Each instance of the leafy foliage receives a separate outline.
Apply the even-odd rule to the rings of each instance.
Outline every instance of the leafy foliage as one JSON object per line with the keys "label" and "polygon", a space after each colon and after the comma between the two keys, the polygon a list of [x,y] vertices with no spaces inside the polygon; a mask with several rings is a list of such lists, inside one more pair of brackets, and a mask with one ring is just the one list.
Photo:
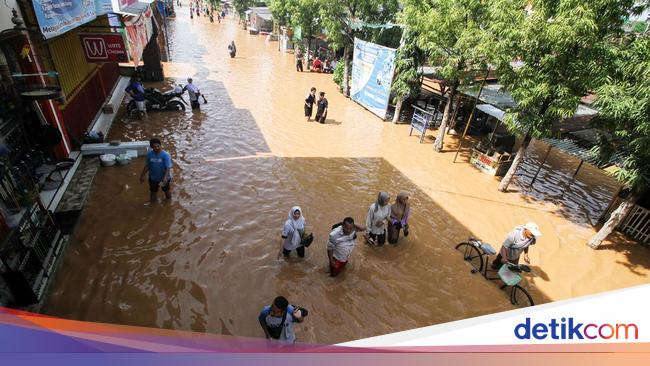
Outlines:
{"label": "leafy foliage", "polygon": [[[553,121],[573,115],[580,101],[608,70],[607,60],[612,59],[608,39],[621,33],[624,16],[628,14],[634,4],[634,0],[516,0],[497,0],[490,3],[490,48],[491,62],[495,66],[500,81],[517,102],[517,106],[506,116],[506,123],[513,131],[538,137],[549,134]],[[528,11],[523,10],[528,3]]]}
{"label": "leafy foliage", "polygon": [[258,2],[260,1],[252,0],[233,0],[233,5],[236,11],[241,17],[249,7],[255,6],[260,3]]}
{"label": "leafy foliage", "polygon": [[334,70],[333,75],[333,79],[335,83],[339,86],[339,91],[343,92],[343,83],[344,67],[344,63],[342,62],[338,62]]}
{"label": "leafy foliage", "polygon": [[302,31],[303,37],[308,39],[315,35],[319,34],[321,30],[320,20],[319,15],[321,2],[317,0],[271,0],[269,6],[275,19],[279,20],[282,25],[289,25],[295,28],[300,27]]}
{"label": "leafy foliage", "polygon": [[355,36],[368,41],[375,42],[384,35],[385,31],[382,29],[374,29],[365,27],[357,28],[353,27],[355,21],[360,21],[375,24],[385,24],[393,20],[399,9],[399,4],[398,0],[323,0],[320,13],[324,28],[326,29],[329,42],[336,48],[350,47],[353,44]]}
{"label": "leafy foliage", "polygon": [[595,90],[597,97],[595,104],[599,110],[599,114],[593,122],[594,126],[607,133],[607,136],[602,136],[600,140],[600,152],[606,156],[616,150],[622,150],[628,152],[621,168],[615,172],[615,177],[638,193],[650,188],[650,37],[646,35],[624,39],[617,43],[612,53],[615,63],[612,71]]}
{"label": "leafy foliage", "polygon": [[430,64],[439,67],[439,77],[450,84],[456,81],[471,81],[481,69],[485,68],[485,58],[483,46],[483,29],[487,21],[487,9],[484,1],[476,0],[406,0],[403,18],[408,28],[417,31],[417,45],[425,51]]}
{"label": "leafy foliage", "polygon": [[420,90],[420,76],[417,69],[424,63],[424,52],[417,47],[416,42],[418,35],[415,31],[410,30],[406,30],[404,36],[404,42],[398,50],[395,65],[396,76],[391,86],[393,94],[398,98],[415,96]]}

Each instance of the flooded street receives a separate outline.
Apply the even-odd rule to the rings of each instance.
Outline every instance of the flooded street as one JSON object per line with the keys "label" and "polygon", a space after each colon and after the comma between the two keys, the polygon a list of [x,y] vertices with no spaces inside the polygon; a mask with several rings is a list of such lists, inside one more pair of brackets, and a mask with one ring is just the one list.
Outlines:
{"label": "flooded street", "polygon": [[[330,75],[295,72],[293,55],[277,52],[278,42],[265,43],[264,36],[248,35],[233,17],[212,25],[205,17],[190,19],[185,5],[168,25],[172,63],[164,64],[169,85],[192,77],[209,101],[198,111],[152,113],[143,121],[131,121],[123,115],[114,122],[109,138],[125,141],[159,137],[173,160],[173,201],[149,206],[147,186],[137,181],[145,159],[138,159],[127,166],[101,168],[43,312],[72,319],[258,337],[264,336],[256,318],[261,308],[279,294],[310,311],[309,317],[295,328],[299,342],[336,343],[511,309],[506,293],[470,269],[453,247],[471,234],[499,246],[513,226],[536,220],[544,235],[530,253],[534,275],[526,281],[537,304],[649,282],[650,257],[649,251],[634,244],[605,245],[603,250],[593,251],[584,244],[594,232],[592,226],[607,202],[597,202],[585,209],[563,204],[562,193],[548,191],[558,185],[541,183],[552,167],[539,174],[536,194],[498,193],[497,181],[466,164],[467,153],[454,165],[452,161],[457,140],[449,135],[443,155],[434,153],[430,143],[418,144],[418,137],[408,137],[408,126],[385,123],[340,94]],[[411,192],[411,234],[397,245],[370,249],[359,240],[345,272],[335,280],[323,273],[327,260],[325,247],[330,226],[349,215],[362,223],[379,190],[389,191],[392,200],[401,189]],[[315,240],[304,259],[277,260],[281,230],[289,208],[300,204]],[[302,101],[312,85],[326,92],[331,106],[326,125],[304,122]],[[613,194],[612,186],[587,169],[578,176],[582,181],[595,180],[602,191],[595,196],[580,183],[572,184],[566,194],[590,199]],[[237,57],[231,60],[225,48],[232,39],[237,43]],[[547,196],[556,197],[551,203],[540,200]],[[536,149],[530,159],[544,153]],[[529,171],[520,179],[524,187]]]}

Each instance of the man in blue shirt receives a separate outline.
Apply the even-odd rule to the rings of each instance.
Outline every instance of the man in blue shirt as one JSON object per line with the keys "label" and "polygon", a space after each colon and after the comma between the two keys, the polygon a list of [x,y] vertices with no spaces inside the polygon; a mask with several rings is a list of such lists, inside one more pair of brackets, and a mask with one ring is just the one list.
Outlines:
{"label": "man in blue shirt", "polygon": [[125,90],[134,100],[141,117],[146,115],[145,89],[140,81],[140,78],[136,76],[133,78],[131,83]]}
{"label": "man in blue shirt", "polygon": [[172,163],[170,155],[166,151],[162,150],[161,141],[156,138],[150,139],[150,146],[153,150],[148,152],[145,165],[140,177],[140,182],[143,183],[145,174],[149,172],[150,201],[153,203],[157,201],[157,193],[160,187],[165,195],[166,199],[171,199],[171,194],[170,190],[171,186],[171,171]]}
{"label": "man in blue shirt", "polygon": [[297,308],[289,304],[288,300],[284,296],[279,296],[274,299],[272,304],[264,307],[258,317],[259,322],[265,334],[265,338],[288,343],[294,343],[296,339],[293,327],[293,323],[299,323],[303,321],[306,314],[304,309]]}

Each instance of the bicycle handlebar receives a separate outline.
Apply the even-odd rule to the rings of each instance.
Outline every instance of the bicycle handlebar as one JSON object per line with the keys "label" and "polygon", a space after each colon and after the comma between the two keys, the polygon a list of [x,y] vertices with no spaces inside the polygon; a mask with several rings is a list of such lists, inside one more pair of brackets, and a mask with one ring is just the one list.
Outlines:
{"label": "bicycle handlebar", "polygon": [[506,264],[510,270],[512,270],[518,272],[531,272],[531,270],[529,266],[524,264],[515,264],[510,262],[506,262]]}

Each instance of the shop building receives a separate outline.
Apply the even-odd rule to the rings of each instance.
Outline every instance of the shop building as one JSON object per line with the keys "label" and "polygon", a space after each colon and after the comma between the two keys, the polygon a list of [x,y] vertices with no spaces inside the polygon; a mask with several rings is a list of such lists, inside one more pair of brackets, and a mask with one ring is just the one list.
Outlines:
{"label": "shop building", "polygon": [[[0,12],[0,306],[26,307],[40,302],[60,259],[63,255],[67,239],[54,213],[82,157],[79,151],[88,132],[101,115],[112,114],[118,106],[106,106],[113,93],[122,93],[125,77],[120,75],[125,66],[135,69],[147,57],[149,68],[143,68],[143,74],[160,79],[162,75],[157,27],[155,23],[153,1],[103,0],[65,2],[65,7],[52,12],[52,8],[36,0],[26,1],[6,0],[7,11]],[[144,50],[153,43],[152,55],[143,57]]]}

